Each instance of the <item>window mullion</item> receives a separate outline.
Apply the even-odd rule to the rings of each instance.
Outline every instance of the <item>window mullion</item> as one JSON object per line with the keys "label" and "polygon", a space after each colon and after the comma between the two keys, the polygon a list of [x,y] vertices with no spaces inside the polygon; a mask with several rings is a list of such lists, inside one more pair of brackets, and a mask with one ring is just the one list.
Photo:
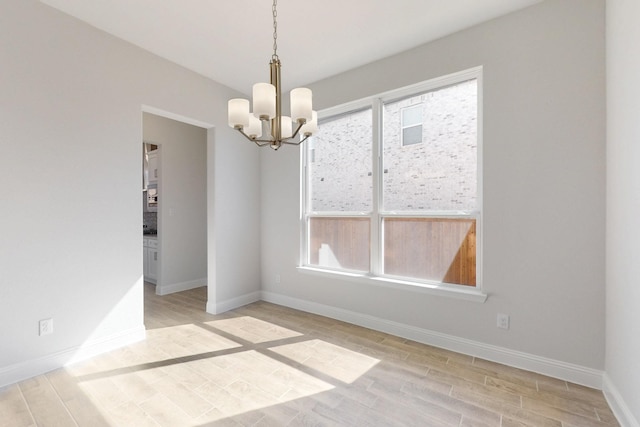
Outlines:
{"label": "window mullion", "polygon": [[382,169],[382,155],[381,151],[382,143],[382,101],[376,97],[372,102],[372,168],[373,182],[372,206],[371,227],[370,236],[371,240],[370,249],[370,264],[371,274],[378,277],[382,272],[382,220],[380,214],[382,207],[382,175],[380,172]]}
{"label": "window mullion", "polygon": [[299,256],[299,265],[303,266],[309,264],[309,249],[308,245],[309,239],[309,221],[307,213],[309,212],[311,207],[310,202],[310,194],[308,170],[308,157],[307,152],[313,140],[311,139],[304,142],[301,147],[300,154],[300,173],[301,179],[300,183],[301,189],[301,209],[299,215],[299,229],[300,233]]}

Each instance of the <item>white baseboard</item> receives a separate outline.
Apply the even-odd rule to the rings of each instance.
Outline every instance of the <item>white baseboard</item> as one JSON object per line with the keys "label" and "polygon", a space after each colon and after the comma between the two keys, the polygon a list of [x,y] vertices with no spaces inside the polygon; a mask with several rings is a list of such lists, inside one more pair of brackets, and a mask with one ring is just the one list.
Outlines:
{"label": "white baseboard", "polygon": [[223,313],[260,300],[261,298],[261,292],[257,291],[227,300],[219,302],[215,302],[208,301],[206,307],[206,311],[211,314],[218,314]]}
{"label": "white baseboard", "polygon": [[207,278],[203,278],[195,280],[165,285],[156,285],[156,294],[161,296],[197,288],[207,286]]}
{"label": "white baseboard", "polygon": [[637,418],[633,415],[631,411],[619,392],[611,380],[611,378],[605,373],[603,377],[603,390],[605,397],[618,421],[622,427],[640,427],[640,423]]}
{"label": "white baseboard", "polygon": [[30,360],[14,364],[0,369],[0,388],[63,367],[89,358],[145,339],[147,333],[143,325],[120,333],[94,340],[88,341],[79,346]]}
{"label": "white baseboard", "polygon": [[312,313],[321,315],[419,342],[496,362],[594,388],[602,389],[603,372],[598,370],[496,346],[391,321],[364,314],[294,298],[266,291],[261,291],[261,299],[265,301]]}

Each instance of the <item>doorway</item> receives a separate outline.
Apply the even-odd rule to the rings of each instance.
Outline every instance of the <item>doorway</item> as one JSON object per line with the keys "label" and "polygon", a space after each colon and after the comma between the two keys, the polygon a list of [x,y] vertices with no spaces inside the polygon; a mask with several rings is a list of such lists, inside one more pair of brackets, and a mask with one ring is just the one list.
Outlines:
{"label": "doorway", "polygon": [[143,152],[142,181],[143,236],[143,274],[145,285],[151,285],[155,288],[157,281],[159,260],[158,255],[158,215],[159,193],[158,189],[160,146],[155,144],[147,143],[142,143],[142,148]]}
{"label": "doorway", "polygon": [[[147,259],[151,268],[155,260],[155,276],[156,294],[161,295],[207,286],[207,154],[207,130],[190,124],[149,113],[143,113],[143,142],[147,148],[147,173],[152,175],[148,180],[146,199],[147,213],[142,212],[149,217],[148,230],[152,230],[153,218],[155,213],[156,226],[155,243],[152,236],[147,239]],[[151,150],[156,145],[157,150]]]}

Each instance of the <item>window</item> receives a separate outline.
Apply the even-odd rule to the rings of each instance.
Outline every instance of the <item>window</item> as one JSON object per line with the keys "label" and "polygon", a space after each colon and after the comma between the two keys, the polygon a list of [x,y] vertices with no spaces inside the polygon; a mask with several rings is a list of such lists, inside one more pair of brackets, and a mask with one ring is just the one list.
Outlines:
{"label": "window", "polygon": [[479,285],[480,193],[479,94],[481,90],[481,69],[477,68],[388,93],[366,100],[321,112],[320,130],[306,145],[303,151],[304,179],[302,265],[319,269],[353,273],[418,284],[442,284],[475,287]]}
{"label": "window", "polygon": [[402,127],[401,135],[402,137],[402,145],[406,146],[419,143],[423,141],[422,132],[423,117],[422,116],[422,104],[404,108],[401,115]]}
{"label": "window", "polygon": [[307,165],[307,186],[310,197],[307,203],[310,212],[307,223],[309,233],[307,264],[341,270],[368,271],[370,267],[370,213],[373,209],[372,197],[373,179],[371,173],[372,141],[372,108],[365,108],[358,111],[338,115],[322,121],[322,128],[306,147],[309,155]]}

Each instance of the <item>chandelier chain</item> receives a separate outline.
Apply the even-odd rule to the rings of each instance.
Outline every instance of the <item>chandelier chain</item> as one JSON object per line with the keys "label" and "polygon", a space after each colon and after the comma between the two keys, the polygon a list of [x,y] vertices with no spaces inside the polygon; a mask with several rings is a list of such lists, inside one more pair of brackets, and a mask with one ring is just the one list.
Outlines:
{"label": "chandelier chain", "polygon": [[277,8],[276,10],[277,4],[277,0],[273,0],[272,10],[273,20],[273,30],[274,28],[273,37],[273,53],[272,58],[274,59],[278,59],[277,50]]}

